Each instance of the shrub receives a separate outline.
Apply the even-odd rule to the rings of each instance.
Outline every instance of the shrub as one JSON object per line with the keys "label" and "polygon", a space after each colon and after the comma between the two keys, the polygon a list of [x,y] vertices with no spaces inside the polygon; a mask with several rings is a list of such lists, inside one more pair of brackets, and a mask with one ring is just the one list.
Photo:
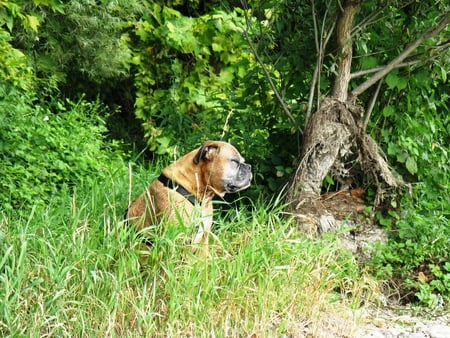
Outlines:
{"label": "shrub", "polygon": [[[282,113],[261,69],[248,45],[243,32],[247,29],[244,17],[239,9],[229,12],[218,11],[200,14],[196,17],[185,16],[180,12],[154,3],[149,13],[144,16],[130,36],[135,54],[137,96],[136,101],[136,116],[142,121],[150,149],[159,154],[172,154],[176,145],[181,153],[192,149],[207,139],[223,139],[236,145],[253,165],[257,180],[264,183],[273,192],[281,183],[279,178],[291,172],[293,156],[296,152],[297,142],[292,142],[292,124]],[[281,81],[280,73],[273,69],[274,81]]]}
{"label": "shrub", "polygon": [[112,162],[120,160],[117,145],[104,143],[104,135],[106,131],[104,120],[98,116],[104,116],[104,107],[97,102],[90,103],[83,101],[76,102],[56,100],[46,104],[38,104],[33,106],[33,99],[13,88],[3,85],[0,89],[0,108],[4,113],[0,118],[0,152],[1,158],[0,175],[2,179],[0,183],[0,204],[4,210],[23,208],[27,210],[30,206],[45,204],[51,196],[61,190],[68,189],[79,183],[89,183],[98,178],[107,175],[105,168],[110,167]]}
{"label": "shrub", "polygon": [[[445,86],[447,82],[446,75],[437,64],[434,68],[424,69],[411,75],[395,71],[386,80],[389,89],[382,100],[384,106],[375,118],[383,121],[384,128],[379,130],[381,143],[385,145],[390,162],[395,164],[396,168],[410,184],[411,197],[405,194],[398,206],[401,211],[390,210],[391,219],[380,217],[383,225],[387,226],[391,236],[386,246],[379,247],[372,266],[380,276],[387,275],[393,277],[396,283],[401,285],[401,294],[407,300],[419,300],[422,304],[432,307],[436,306],[440,296],[450,300],[450,273],[448,264],[450,248],[450,175],[450,164],[448,160],[450,132],[449,125],[449,108],[446,102],[449,97]],[[408,96],[401,88],[405,88],[407,84]],[[391,104],[395,98],[395,106]]]}
{"label": "shrub", "polygon": [[[390,232],[391,236],[386,244],[378,247],[370,265],[378,276],[383,278],[390,277],[399,288],[401,296],[407,301],[417,300],[424,305],[431,307],[439,305],[439,298],[450,300],[450,267],[448,263],[450,248],[450,222],[447,214],[442,214],[442,210],[435,210],[429,209],[432,203],[419,201],[415,203],[408,199],[404,198],[401,208],[404,210]],[[447,200],[441,207],[450,211],[450,204]]]}

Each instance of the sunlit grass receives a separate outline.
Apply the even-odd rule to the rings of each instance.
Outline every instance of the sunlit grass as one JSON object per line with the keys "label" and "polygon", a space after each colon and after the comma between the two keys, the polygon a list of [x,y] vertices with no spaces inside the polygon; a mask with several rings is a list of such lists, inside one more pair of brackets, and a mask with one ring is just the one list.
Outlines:
{"label": "sunlit grass", "polygon": [[211,240],[208,259],[202,259],[189,248],[185,228],[172,225],[158,235],[151,248],[143,247],[134,231],[124,225],[122,218],[128,199],[128,181],[125,173],[111,173],[111,181],[86,188],[80,188],[42,209],[33,208],[27,217],[3,214],[0,223],[0,335],[7,337],[27,336],[82,337],[191,336],[226,337],[295,335],[306,331],[316,336],[331,332],[352,333],[355,322],[349,309],[371,296],[371,281],[360,273],[352,257],[338,246],[334,236],[311,239],[300,234],[291,220],[283,212],[279,201],[255,201],[249,209],[237,206],[216,219]]}

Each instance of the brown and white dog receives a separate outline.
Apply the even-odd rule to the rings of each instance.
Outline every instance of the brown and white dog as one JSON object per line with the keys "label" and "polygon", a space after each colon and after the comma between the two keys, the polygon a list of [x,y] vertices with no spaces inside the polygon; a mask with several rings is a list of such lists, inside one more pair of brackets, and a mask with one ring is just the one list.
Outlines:
{"label": "brown and white dog", "polygon": [[127,211],[128,222],[136,226],[137,230],[141,230],[152,225],[158,225],[162,219],[169,222],[182,220],[186,226],[198,221],[198,231],[192,240],[192,244],[203,244],[202,254],[206,254],[209,233],[211,229],[213,218],[213,209],[212,200],[215,195],[222,197],[227,193],[234,193],[249,187],[252,179],[251,165],[245,163],[244,159],[236,149],[230,143],[219,141],[207,141],[200,147],[185,155],[164,169],[158,179],[153,182],[135,201],[131,203]]}

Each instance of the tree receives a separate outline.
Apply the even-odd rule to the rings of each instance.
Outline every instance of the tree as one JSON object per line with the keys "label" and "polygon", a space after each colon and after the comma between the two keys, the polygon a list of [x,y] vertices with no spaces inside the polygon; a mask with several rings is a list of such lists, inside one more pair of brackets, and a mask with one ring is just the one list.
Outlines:
{"label": "tree", "polygon": [[279,115],[277,103],[271,99],[272,94],[243,34],[246,24],[242,9],[238,8],[218,10],[225,2],[201,1],[198,6],[193,2],[186,1],[171,9],[166,1],[153,2],[129,35],[132,43],[136,70],[135,84],[136,88],[136,117],[143,122],[149,149],[158,154],[184,153],[207,139],[219,139],[229,141],[243,151],[248,162],[254,164],[256,180],[262,183],[258,192],[256,183],[252,192],[258,194],[263,190],[271,192],[276,190],[283,175],[291,168],[291,158],[297,143],[286,137],[281,137],[282,132],[291,137],[291,121],[286,121]]}
{"label": "tree", "polygon": [[33,67],[35,74],[40,80],[40,90],[50,96],[54,94],[48,89],[55,89],[70,97],[78,97],[82,95],[86,95],[93,100],[98,96],[114,96],[123,95],[123,83],[129,76],[129,69],[131,61],[131,53],[123,37],[124,33],[132,24],[141,9],[141,2],[131,3],[127,1],[109,1],[71,0],[63,3],[59,1],[24,1],[12,1],[26,19],[27,25],[16,25],[12,32],[12,45],[27,55],[29,64]]}
{"label": "tree", "polygon": [[[448,299],[450,293],[448,255],[450,248],[449,234],[450,166],[448,159],[450,136],[449,84],[448,80],[450,35],[449,22],[450,10],[448,2],[438,1],[433,6],[417,1],[320,1],[301,2],[286,0],[281,3],[265,2],[248,12],[258,17],[263,33],[258,41],[247,39],[274,92],[278,91],[279,111],[289,120],[291,114],[297,120],[305,121],[295,174],[288,188],[287,200],[289,209],[295,216],[303,230],[311,232],[330,230],[348,222],[337,222],[332,213],[354,199],[350,187],[365,186],[367,200],[374,199],[374,209],[361,204],[363,212],[371,211],[388,236],[386,244],[373,247],[371,258],[362,263],[389,284],[392,281],[403,302],[417,300],[428,306],[435,307],[441,298]],[[343,196],[334,201],[320,194],[326,189],[335,188],[336,192],[325,196]],[[368,230],[358,219],[354,224],[354,234]],[[290,103],[300,100],[308,101],[303,111]],[[310,82],[309,97],[301,96],[306,90],[303,82]],[[276,70],[288,81],[277,81]],[[351,215],[336,214],[342,221]],[[387,160],[401,176],[392,172]]]}
{"label": "tree", "polygon": [[[371,111],[370,105],[366,111],[358,100],[365,91],[375,84],[379,83],[378,88],[374,93],[372,104],[376,99],[383,78],[395,68],[409,66],[425,62],[427,57],[411,60],[406,60],[423,42],[436,36],[447,27],[450,21],[450,16],[448,12],[438,17],[435,23],[404,47],[403,51],[385,65],[364,73],[372,75],[360,84],[349,90],[352,78],[353,47],[352,42],[355,38],[355,17],[360,10],[363,2],[359,1],[346,0],[336,7],[337,15],[337,24],[330,29],[335,29],[336,47],[337,51],[336,60],[336,73],[333,86],[329,96],[322,100],[315,114],[307,118],[299,160],[299,164],[289,189],[287,199],[296,214],[309,214],[308,222],[311,223],[311,217],[315,218],[319,231],[327,230],[330,226],[330,217],[322,217],[326,212],[318,202],[323,182],[326,176],[332,171],[336,179],[344,181],[349,169],[345,168],[344,161],[351,152],[357,152],[357,158],[363,172],[372,177],[376,184],[378,198],[391,189],[395,189],[403,185],[403,181],[399,176],[392,173],[385,159],[381,156],[376,143],[370,135],[365,131]],[[327,40],[320,40],[319,60],[323,59],[323,53]],[[436,49],[441,41],[435,38],[434,42]],[[321,61],[317,61],[317,67],[321,67]],[[320,72],[316,69],[316,77]],[[330,31],[325,35],[330,37]],[[314,0],[311,5],[314,9]],[[362,29],[361,25],[356,29]]]}

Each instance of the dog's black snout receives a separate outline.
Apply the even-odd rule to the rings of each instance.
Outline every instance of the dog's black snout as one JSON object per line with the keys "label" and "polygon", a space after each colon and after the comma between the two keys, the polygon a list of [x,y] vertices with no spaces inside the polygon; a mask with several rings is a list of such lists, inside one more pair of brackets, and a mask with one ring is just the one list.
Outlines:
{"label": "dog's black snout", "polygon": [[243,169],[247,172],[251,172],[251,168],[252,169],[250,164],[248,164],[244,163],[243,165]]}
{"label": "dog's black snout", "polygon": [[243,180],[247,178],[250,178],[251,180],[252,174],[251,170],[252,168],[250,164],[249,164],[243,163],[241,166],[239,173],[239,177]]}
{"label": "dog's black snout", "polygon": [[250,164],[246,164],[245,169],[248,174],[251,174],[252,172],[252,166]]}

